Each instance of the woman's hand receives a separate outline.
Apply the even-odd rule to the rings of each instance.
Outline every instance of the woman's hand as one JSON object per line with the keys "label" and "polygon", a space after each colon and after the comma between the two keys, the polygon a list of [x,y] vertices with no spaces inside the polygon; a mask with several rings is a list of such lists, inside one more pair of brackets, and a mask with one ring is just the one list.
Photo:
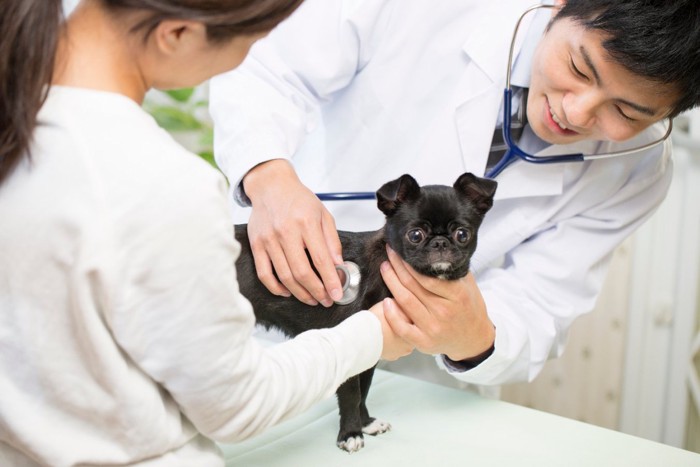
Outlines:
{"label": "woman's hand", "polygon": [[382,325],[383,341],[382,359],[392,361],[411,353],[414,347],[397,335],[388,323],[385,317],[385,311],[391,299],[387,299],[374,305],[370,309],[380,321]]}
{"label": "woman's hand", "polygon": [[[342,249],[333,217],[314,194],[301,183],[289,162],[283,159],[275,159],[256,166],[244,178],[244,188],[253,205],[248,225],[248,232],[258,277],[271,293],[282,296],[294,295],[299,300],[310,305],[322,304],[328,306],[342,297],[342,287],[335,265],[342,263]],[[309,256],[319,274],[315,273],[309,260]]]}
{"label": "woman's hand", "polygon": [[421,352],[434,355],[443,354],[456,361],[467,359],[483,353],[494,343],[495,330],[486,312],[486,306],[472,274],[455,281],[448,281],[418,274],[391,249],[387,247],[389,261],[382,264],[381,271],[383,279],[396,300],[389,301],[385,307],[385,318],[396,334]]}

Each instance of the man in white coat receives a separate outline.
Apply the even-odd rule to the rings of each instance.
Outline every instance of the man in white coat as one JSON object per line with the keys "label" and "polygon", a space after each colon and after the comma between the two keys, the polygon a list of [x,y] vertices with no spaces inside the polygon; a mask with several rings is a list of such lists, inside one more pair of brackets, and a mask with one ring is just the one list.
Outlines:
{"label": "man in white coat", "polygon": [[[245,64],[234,72],[215,78],[211,84],[211,112],[215,122],[215,149],[218,165],[227,174],[237,200],[253,210],[235,208],[236,222],[248,221],[258,275],[274,294],[293,295],[306,303],[327,305],[341,293],[334,266],[343,260],[336,229],[363,230],[380,228],[384,220],[372,201],[319,202],[314,192],[373,191],[387,181],[409,172],[422,184],[452,184],[463,171],[481,175],[500,157],[494,135],[500,133],[509,49],[518,17],[532,4],[530,0],[479,1],[475,0],[307,0],[291,18],[254,47]],[[467,384],[489,385],[533,379],[548,359],[561,354],[571,322],[594,307],[613,249],[648,218],[665,196],[671,177],[670,142],[666,141],[630,155],[576,163],[534,164],[519,160],[497,175],[496,201],[481,227],[472,272],[464,280],[448,283],[419,276],[394,256],[381,273],[397,300],[387,315],[394,330],[425,354],[435,355],[441,372]],[[700,28],[696,1],[567,1],[526,14],[515,39],[511,83],[514,89],[513,113],[528,116],[518,146],[537,154],[606,153],[643,146],[663,139],[671,117],[698,104]],[[314,275],[304,250],[308,251],[321,277]]]}

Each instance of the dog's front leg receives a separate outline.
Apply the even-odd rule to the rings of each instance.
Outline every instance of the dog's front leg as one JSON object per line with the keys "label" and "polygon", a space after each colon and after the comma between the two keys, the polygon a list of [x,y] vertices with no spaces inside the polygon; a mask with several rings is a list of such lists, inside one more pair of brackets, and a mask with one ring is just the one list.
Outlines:
{"label": "dog's front leg", "polygon": [[355,452],[364,447],[364,440],[362,432],[362,421],[360,411],[361,395],[360,380],[359,376],[353,376],[340,386],[337,391],[340,419],[340,428],[337,440],[337,446],[342,449],[350,453]]}
{"label": "dog's front leg", "polygon": [[391,427],[390,423],[371,417],[366,406],[366,401],[373,377],[375,366],[365,371],[359,375],[361,395],[360,406],[360,414],[363,433],[374,436],[389,431]]}

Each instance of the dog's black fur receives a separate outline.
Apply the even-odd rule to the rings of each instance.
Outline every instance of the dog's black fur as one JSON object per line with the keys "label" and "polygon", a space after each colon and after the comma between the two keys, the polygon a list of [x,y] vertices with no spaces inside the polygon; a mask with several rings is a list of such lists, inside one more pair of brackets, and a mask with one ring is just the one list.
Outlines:
{"label": "dog's black fur", "polygon": [[[387,259],[386,243],[419,273],[451,280],[465,276],[469,272],[470,260],[477,243],[477,230],[486,212],[491,208],[497,182],[465,173],[458,178],[453,187],[438,185],[420,187],[410,175],[405,175],[382,186],[376,193],[378,207],[386,216],[386,225],[381,230],[370,232],[338,232],[343,248],[343,258],[359,265],[361,273],[360,291],[356,301],[347,305],[335,304],[329,308],[309,306],[292,298],[274,296],[262,284],[253,272],[255,267],[247,234],[247,225],[235,225],[235,235],[243,250],[236,264],[240,289],[253,305],[258,323],[268,328],[276,328],[291,337],[310,329],[326,328],[334,326],[358,311],[368,308],[391,295],[379,272],[379,265]],[[364,447],[363,432],[374,435],[388,430],[391,426],[370,416],[365,403],[374,372],[372,368],[344,382],[337,391],[340,416],[340,430],[336,441],[340,448],[352,452]]]}

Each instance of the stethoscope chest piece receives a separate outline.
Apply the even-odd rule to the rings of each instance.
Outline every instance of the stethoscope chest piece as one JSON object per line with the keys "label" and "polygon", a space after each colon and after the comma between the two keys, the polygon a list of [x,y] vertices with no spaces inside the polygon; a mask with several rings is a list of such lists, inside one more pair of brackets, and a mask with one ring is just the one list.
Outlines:
{"label": "stethoscope chest piece", "polygon": [[353,262],[347,261],[340,265],[336,265],[336,270],[341,273],[341,279],[343,282],[343,295],[341,299],[335,302],[336,304],[345,305],[352,303],[357,297],[359,293],[360,287],[361,273],[358,265]]}

